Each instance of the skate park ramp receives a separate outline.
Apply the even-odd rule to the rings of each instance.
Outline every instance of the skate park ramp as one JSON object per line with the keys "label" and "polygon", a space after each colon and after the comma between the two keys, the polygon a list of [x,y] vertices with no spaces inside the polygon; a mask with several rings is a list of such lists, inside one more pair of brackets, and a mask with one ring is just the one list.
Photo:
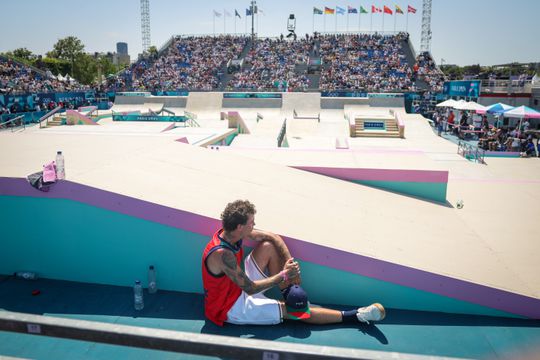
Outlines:
{"label": "skate park ramp", "polygon": [[293,110],[296,110],[300,114],[307,112],[310,114],[316,114],[320,112],[321,104],[321,93],[298,93],[288,92],[283,94],[283,100],[282,111],[284,115],[288,117],[292,117]]}
{"label": "skate park ramp", "polygon": [[[227,203],[236,199],[250,199],[257,207],[257,227],[280,233],[301,265],[303,283],[312,303],[345,309],[379,301],[389,309],[387,319],[374,327],[360,328],[373,336],[367,337],[355,327],[324,327],[328,332],[294,323],[265,330],[251,327],[246,330],[258,338],[276,338],[276,331],[284,331],[283,341],[300,342],[452,356],[503,356],[508,349],[525,349],[539,340],[537,321],[540,295],[537,258],[539,243],[530,240],[538,221],[533,210],[540,197],[538,182],[540,167],[535,159],[488,159],[488,165],[472,163],[457,155],[456,146],[436,136],[422,116],[405,114],[406,139],[348,139],[349,149],[221,147],[206,149],[178,142],[180,129],[161,130],[169,124],[151,124],[151,131],[128,126],[112,136],[97,136],[87,131],[107,128],[107,120],[100,127],[62,127],[14,133],[0,133],[3,149],[18,156],[0,159],[0,213],[5,231],[3,251],[0,255],[0,275],[32,267],[46,281],[58,282],[46,288],[81,285],[81,293],[99,285],[129,293],[134,277],[145,278],[149,262],[157,266],[160,276],[160,294],[185,294],[188,303],[201,305],[202,291],[199,269],[201,251],[213,232],[220,226],[219,215]],[[448,186],[445,202],[431,201],[344,180],[313,171],[317,167],[327,169],[372,169],[446,173]],[[66,156],[67,180],[56,184],[47,194],[30,187],[24,178],[52,158],[58,149]],[[181,315],[136,317],[165,329],[169,323],[185,324],[188,331],[219,331],[205,325],[197,305],[190,316]],[[321,112],[321,122],[343,119],[343,113],[331,108]],[[274,125],[265,117],[251,133],[262,135]],[[24,221],[29,209],[39,209],[40,215],[29,228]],[[311,123],[307,130],[298,125],[297,130],[318,137]],[[289,336],[308,329],[311,334],[300,339]],[[13,294],[19,290],[5,285],[0,290]],[[73,308],[73,312],[93,319],[93,315]],[[503,344],[489,338],[513,338]],[[15,305],[2,302],[2,308],[16,309]],[[243,336],[228,326],[230,336]],[[107,320],[108,315],[97,311],[96,316]],[[459,210],[456,205],[461,199],[465,205]],[[60,312],[44,306],[51,313]]]}
{"label": "skate park ramp", "polygon": [[[43,196],[25,182],[24,177],[45,162],[48,154],[61,147],[66,155],[66,163],[71,163],[69,180],[57,186],[58,196],[114,211],[135,215],[134,203],[125,209],[116,207],[126,201],[98,205],[90,198],[79,198],[86,193],[108,194],[107,199],[130,197],[144,208],[163,209],[164,213],[157,218],[148,209],[137,215],[157,224],[170,224],[180,231],[194,231],[206,237],[214,227],[224,204],[236,198],[249,198],[261,209],[257,223],[261,228],[272,229],[283,235],[303,263],[306,285],[314,301],[347,305],[379,299],[390,307],[412,310],[439,311],[485,315],[537,317],[540,283],[534,272],[538,243],[526,241],[535,221],[535,215],[520,214],[521,227],[512,230],[512,248],[507,240],[510,233],[494,225],[483,226],[489,218],[499,213],[497,199],[491,199],[487,209],[480,211],[483,197],[475,195],[473,183],[494,193],[513,180],[497,181],[479,168],[473,181],[450,183],[449,204],[429,202],[296,169],[273,162],[257,160],[231,153],[189,146],[163,137],[127,136],[104,137],[38,132],[33,132],[17,138],[3,135],[6,148],[19,153],[19,159],[2,159],[5,201],[18,201],[11,196],[24,194],[42,202]],[[538,195],[537,179],[521,179],[511,196],[522,206]],[[200,292],[200,278],[194,277],[187,281],[163,283],[172,290]],[[337,273],[341,285],[351,291],[326,293],[323,289],[334,286]],[[174,187],[155,186],[161,183],[176,183],[189,184],[189,191],[179,191]],[[464,194],[465,208],[457,209],[452,204]],[[4,266],[0,271],[5,274],[18,264],[3,261]],[[194,257],[202,244],[198,243],[189,255]],[[373,294],[362,293],[363,286],[371,287]],[[51,272],[50,277],[63,279],[61,273]],[[193,220],[178,222],[183,214]],[[540,169],[534,166],[528,170],[535,175]],[[53,191],[44,198],[54,202]],[[76,187],[81,193],[71,193]]]}

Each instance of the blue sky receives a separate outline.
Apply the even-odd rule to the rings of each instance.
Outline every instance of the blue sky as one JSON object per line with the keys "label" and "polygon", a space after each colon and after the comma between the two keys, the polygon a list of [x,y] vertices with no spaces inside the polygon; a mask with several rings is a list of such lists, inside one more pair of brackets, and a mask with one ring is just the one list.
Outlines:
{"label": "blue sky", "polygon": [[[539,37],[540,1],[532,0],[433,0],[431,29],[432,35],[431,51],[438,63],[465,65],[473,64],[490,65],[512,62],[540,62],[540,42]],[[115,51],[117,41],[127,42],[132,58],[141,51],[140,0],[5,0],[0,2],[3,15],[0,24],[0,52],[26,47],[37,54],[43,54],[51,49],[58,39],[71,35],[78,37],[85,45],[88,52],[100,52]],[[287,19],[290,13],[295,13],[297,34],[311,33],[314,25],[315,31],[323,31],[324,25],[323,16],[317,16],[313,24],[312,8],[362,6],[370,12],[372,4],[380,7],[386,5],[393,9],[396,4],[406,12],[408,4],[418,9],[415,15],[409,14],[408,27],[414,47],[418,51],[420,47],[422,0],[360,1],[258,0],[257,3],[264,13],[258,17],[258,28],[260,36],[278,36],[282,33],[286,34]],[[243,18],[236,21],[236,31],[240,33],[245,31],[245,10],[249,5],[249,0],[211,0],[190,2],[182,0],[150,0],[151,42],[159,48],[174,34],[213,34],[213,9],[223,13],[224,8],[234,15],[234,9],[238,10]],[[391,32],[394,28],[394,16],[386,15],[384,19],[384,29]],[[370,30],[371,14],[364,14],[361,19],[361,29]],[[396,20],[396,30],[405,30],[406,15],[397,15]],[[335,31],[335,16],[326,15],[326,31]],[[373,17],[373,30],[382,30],[382,16],[376,13]],[[351,14],[349,18],[349,30],[357,30],[359,16]],[[337,31],[345,31],[347,16],[338,15]],[[223,17],[215,19],[216,33],[222,33],[224,29]],[[234,33],[234,17],[228,17],[225,30],[229,33]]]}

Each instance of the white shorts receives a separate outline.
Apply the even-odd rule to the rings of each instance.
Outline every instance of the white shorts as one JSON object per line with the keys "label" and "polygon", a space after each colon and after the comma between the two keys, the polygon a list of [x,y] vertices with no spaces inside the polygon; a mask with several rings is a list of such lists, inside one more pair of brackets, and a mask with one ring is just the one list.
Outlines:
{"label": "white shorts", "polygon": [[[277,300],[268,298],[261,292],[253,295],[249,295],[243,291],[239,297],[227,314],[227,318],[226,322],[239,325],[249,324],[250,325],[272,325],[281,323],[282,319],[281,306]],[[260,270],[250,254],[244,259],[245,273],[252,281],[262,280],[268,277]]]}

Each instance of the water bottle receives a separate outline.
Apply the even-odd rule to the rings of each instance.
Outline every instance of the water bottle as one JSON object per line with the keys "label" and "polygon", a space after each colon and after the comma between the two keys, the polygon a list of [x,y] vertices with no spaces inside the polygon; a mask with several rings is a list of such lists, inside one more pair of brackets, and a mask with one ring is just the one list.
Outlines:
{"label": "water bottle", "polygon": [[37,274],[33,272],[27,271],[21,271],[15,273],[15,276],[26,280],[33,280],[37,279]]}
{"label": "water bottle", "polygon": [[64,157],[61,151],[57,151],[56,160],[56,175],[58,180],[62,180],[65,179],[65,168]]}
{"label": "water bottle", "polygon": [[148,292],[151,294],[153,294],[157,292],[156,273],[155,269],[153,265],[152,264],[149,268],[148,275]]}
{"label": "water bottle", "polygon": [[139,311],[143,309],[144,308],[143,289],[139,280],[138,279],[135,283],[134,288],[134,306],[135,310]]}

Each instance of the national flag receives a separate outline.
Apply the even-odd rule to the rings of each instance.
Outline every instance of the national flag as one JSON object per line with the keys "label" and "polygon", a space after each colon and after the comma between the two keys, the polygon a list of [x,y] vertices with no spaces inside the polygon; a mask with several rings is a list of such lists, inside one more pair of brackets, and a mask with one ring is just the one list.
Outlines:
{"label": "national flag", "polygon": [[247,8],[246,11],[246,16],[251,16],[252,15],[251,10],[252,9]]}
{"label": "national flag", "polygon": [[348,6],[348,13],[354,13],[354,14],[358,13],[357,9],[354,7]]}
{"label": "national flag", "polygon": [[219,17],[220,17],[223,15],[215,10],[213,10],[213,12],[214,16]]}
{"label": "national flag", "polygon": [[373,5],[372,6],[372,11],[370,12],[374,13],[378,13],[383,11],[381,9],[376,7]]}
{"label": "national flag", "polygon": [[313,14],[318,15],[324,14],[323,13],[323,11],[322,10],[315,7],[313,9]]}
{"label": "national flag", "polygon": [[231,13],[230,13],[226,10],[224,10],[224,15],[227,17],[231,17],[232,16]]}
{"label": "national flag", "polygon": [[235,8],[235,16],[239,18],[241,18],[241,17],[237,10]]}
{"label": "national flag", "polygon": [[395,5],[395,10],[396,14],[404,14],[401,8],[397,5]]}
{"label": "national flag", "polygon": [[383,11],[384,9],[384,13],[386,13],[392,15],[393,13],[391,9],[385,5],[384,4]]}
{"label": "national flag", "polygon": [[324,14],[333,14],[335,13],[335,9],[331,8],[325,7],[324,12]]}
{"label": "national flag", "polygon": [[408,6],[408,13],[414,13],[412,14],[416,13],[416,9],[409,5]]}
{"label": "national flag", "polygon": [[[258,8],[258,13],[261,13],[259,14],[264,15],[264,13],[262,9]],[[257,11],[256,12],[257,14]]]}
{"label": "national flag", "polygon": [[345,12],[345,9],[338,6],[337,5],[336,10],[337,14],[341,14],[341,15],[345,14],[346,10]]}
{"label": "national flag", "polygon": [[360,14],[364,13],[365,14],[369,13],[368,12],[363,6],[360,6]]}

